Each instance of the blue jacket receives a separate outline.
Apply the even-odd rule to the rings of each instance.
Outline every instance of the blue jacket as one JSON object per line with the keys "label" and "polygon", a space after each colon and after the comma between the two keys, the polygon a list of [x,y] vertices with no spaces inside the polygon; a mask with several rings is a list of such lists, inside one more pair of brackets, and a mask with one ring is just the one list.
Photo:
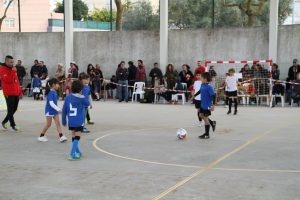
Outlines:
{"label": "blue jacket", "polygon": [[205,110],[210,110],[213,104],[213,96],[215,96],[215,93],[213,88],[210,84],[204,83],[201,84],[201,90],[200,88],[201,94],[201,108]]}
{"label": "blue jacket", "polygon": [[79,127],[84,126],[85,116],[85,107],[88,107],[90,104],[89,100],[84,97],[84,96],[80,94],[76,94],[72,93],[72,94],[66,97],[63,107],[62,112],[62,124],[65,126],[67,123],[68,120],[68,126],[71,127]]}
{"label": "blue jacket", "polygon": [[40,88],[42,86],[41,79],[37,77],[34,77],[32,81],[32,88],[37,88],[35,87]]}

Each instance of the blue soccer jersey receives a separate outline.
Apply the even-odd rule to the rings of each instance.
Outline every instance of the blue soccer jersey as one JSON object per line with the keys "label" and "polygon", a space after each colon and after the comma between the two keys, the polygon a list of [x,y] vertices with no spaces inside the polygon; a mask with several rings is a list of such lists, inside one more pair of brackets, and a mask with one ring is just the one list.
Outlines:
{"label": "blue soccer jersey", "polygon": [[215,96],[215,94],[214,90],[212,86],[206,83],[207,84],[203,83],[202,82],[201,89],[201,108],[205,110],[209,110],[211,107],[213,103],[213,96]]}
{"label": "blue soccer jersey", "polygon": [[82,93],[87,100],[90,101],[91,90],[89,85],[84,85],[83,88]]}
{"label": "blue soccer jersey", "polygon": [[59,108],[57,106],[58,96],[56,91],[51,89],[48,94],[47,97],[46,105],[45,110],[45,115],[48,116],[54,116],[58,114]]}
{"label": "blue soccer jersey", "polygon": [[90,104],[89,100],[84,97],[84,96],[80,94],[76,94],[72,93],[72,94],[66,97],[63,107],[62,112],[62,123],[65,127],[68,121],[68,126],[71,127],[79,127],[84,126],[85,114],[84,109],[90,105]]}

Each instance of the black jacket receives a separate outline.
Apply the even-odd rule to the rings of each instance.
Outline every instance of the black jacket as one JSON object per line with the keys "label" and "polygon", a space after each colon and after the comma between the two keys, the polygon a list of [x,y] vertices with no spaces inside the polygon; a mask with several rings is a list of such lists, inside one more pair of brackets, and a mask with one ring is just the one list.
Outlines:
{"label": "black jacket", "polygon": [[297,79],[296,75],[297,77],[297,75],[300,71],[300,67],[298,64],[297,66],[293,67],[295,66],[291,66],[289,69],[288,75],[288,79],[291,81],[293,81]]}
{"label": "black jacket", "polygon": [[117,69],[116,75],[118,76],[116,76],[117,80],[122,80],[120,81],[128,80],[129,72],[127,68],[124,68],[124,69],[120,67],[121,68]]}
{"label": "black jacket", "polygon": [[136,79],[136,75],[137,67],[135,65],[131,65],[130,67],[129,65],[128,72],[129,72],[128,76],[128,80],[133,81]]}

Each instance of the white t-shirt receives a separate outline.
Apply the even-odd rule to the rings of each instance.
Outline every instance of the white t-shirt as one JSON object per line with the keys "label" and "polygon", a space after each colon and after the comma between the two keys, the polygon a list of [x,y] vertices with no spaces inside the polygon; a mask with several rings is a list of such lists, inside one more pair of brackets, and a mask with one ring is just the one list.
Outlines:
{"label": "white t-shirt", "polygon": [[[201,87],[202,82],[200,81],[195,81],[194,84],[194,91],[195,93],[199,92],[199,91]],[[201,100],[201,94],[200,94],[196,96],[193,98],[196,100]]]}
{"label": "white t-shirt", "polygon": [[236,91],[237,91],[238,88],[237,87],[238,78],[235,76],[227,76],[225,82],[226,82],[226,86],[225,90],[229,92]]}

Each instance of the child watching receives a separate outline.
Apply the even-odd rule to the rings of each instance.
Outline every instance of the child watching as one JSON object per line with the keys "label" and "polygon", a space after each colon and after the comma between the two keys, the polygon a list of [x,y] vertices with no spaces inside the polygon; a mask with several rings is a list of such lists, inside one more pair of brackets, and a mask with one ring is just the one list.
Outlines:
{"label": "child watching", "polygon": [[78,146],[78,145],[80,138],[81,132],[83,129],[85,118],[84,111],[85,113],[85,108],[89,106],[90,104],[89,100],[84,97],[81,93],[83,88],[83,85],[81,81],[77,80],[72,83],[71,90],[72,88],[72,94],[66,97],[63,107],[62,112],[62,122],[63,126],[66,126],[68,122],[69,131],[70,129],[72,136],[72,146],[69,159],[71,161],[80,159],[82,154]]}
{"label": "child watching", "polygon": [[66,80],[65,79],[64,88],[64,97],[68,96],[72,91],[71,92],[72,79],[72,75],[73,74],[69,73]]}
{"label": "child watching", "polygon": [[38,76],[38,73],[34,73],[34,76],[32,82],[33,94],[34,100],[39,100],[39,98],[41,91],[42,84],[41,80]]}
{"label": "child watching", "polygon": [[237,105],[238,107],[237,93],[238,87],[237,89],[238,83],[238,79],[235,75],[235,69],[232,68],[228,70],[229,76],[227,76],[225,82],[225,86],[229,100],[229,109],[227,113],[228,114],[232,113],[231,112],[232,104],[233,100],[235,104],[235,108],[234,115],[238,114],[237,113]]}

